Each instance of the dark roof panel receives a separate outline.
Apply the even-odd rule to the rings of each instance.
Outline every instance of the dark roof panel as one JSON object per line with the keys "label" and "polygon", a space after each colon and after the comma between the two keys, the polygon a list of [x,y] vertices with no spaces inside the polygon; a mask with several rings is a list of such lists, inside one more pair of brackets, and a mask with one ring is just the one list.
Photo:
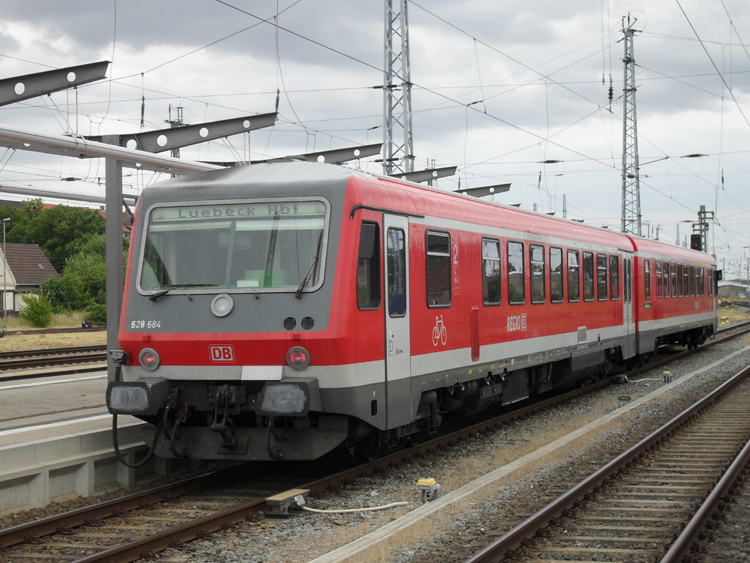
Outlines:
{"label": "dark roof panel", "polygon": [[38,245],[34,244],[6,243],[7,260],[8,266],[16,280],[16,285],[40,285],[52,277],[59,277],[59,275]]}

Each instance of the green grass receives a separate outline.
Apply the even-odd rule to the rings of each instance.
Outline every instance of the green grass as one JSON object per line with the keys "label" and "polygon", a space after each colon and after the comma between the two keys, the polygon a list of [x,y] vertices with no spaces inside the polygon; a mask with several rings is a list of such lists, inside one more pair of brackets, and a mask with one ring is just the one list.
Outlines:
{"label": "green grass", "polygon": [[[71,327],[80,328],[82,322],[86,317],[86,313],[82,312],[76,312],[68,314],[53,314],[53,318],[51,323],[48,328],[69,328]],[[34,328],[30,323],[14,316],[8,315],[8,330],[17,330]],[[2,326],[2,320],[0,317],[0,326]]]}

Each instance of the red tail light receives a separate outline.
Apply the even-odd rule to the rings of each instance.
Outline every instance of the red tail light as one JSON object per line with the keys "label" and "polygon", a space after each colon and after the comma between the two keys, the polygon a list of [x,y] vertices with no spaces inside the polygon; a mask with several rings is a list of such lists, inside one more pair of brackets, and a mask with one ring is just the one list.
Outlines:
{"label": "red tail light", "polygon": [[295,370],[298,371],[304,370],[310,363],[310,354],[304,347],[295,346],[288,351],[287,356],[287,362],[290,367]]}

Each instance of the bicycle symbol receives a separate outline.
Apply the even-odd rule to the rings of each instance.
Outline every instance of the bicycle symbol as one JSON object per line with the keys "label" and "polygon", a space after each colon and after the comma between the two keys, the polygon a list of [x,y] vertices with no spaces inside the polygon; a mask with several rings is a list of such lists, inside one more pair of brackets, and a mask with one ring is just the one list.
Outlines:
{"label": "bicycle symbol", "polygon": [[447,330],[443,322],[443,316],[441,315],[436,317],[436,325],[433,329],[432,340],[434,346],[437,346],[439,340],[444,346],[447,341]]}

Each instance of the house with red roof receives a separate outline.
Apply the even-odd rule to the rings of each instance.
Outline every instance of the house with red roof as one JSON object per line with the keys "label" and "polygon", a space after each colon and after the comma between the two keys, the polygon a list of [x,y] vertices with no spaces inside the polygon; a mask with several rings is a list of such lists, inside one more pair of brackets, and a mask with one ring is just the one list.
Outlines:
{"label": "house with red roof", "polygon": [[40,285],[52,277],[59,279],[59,275],[39,246],[35,244],[7,243],[6,248],[7,256],[3,256],[3,249],[0,243],[0,260],[5,261],[5,281],[3,279],[2,262],[0,262],[0,292],[3,288],[3,281],[6,292],[5,304],[0,297],[0,302],[3,306],[2,311],[6,305],[8,311],[19,311],[22,303],[21,295],[27,293],[38,293]]}

